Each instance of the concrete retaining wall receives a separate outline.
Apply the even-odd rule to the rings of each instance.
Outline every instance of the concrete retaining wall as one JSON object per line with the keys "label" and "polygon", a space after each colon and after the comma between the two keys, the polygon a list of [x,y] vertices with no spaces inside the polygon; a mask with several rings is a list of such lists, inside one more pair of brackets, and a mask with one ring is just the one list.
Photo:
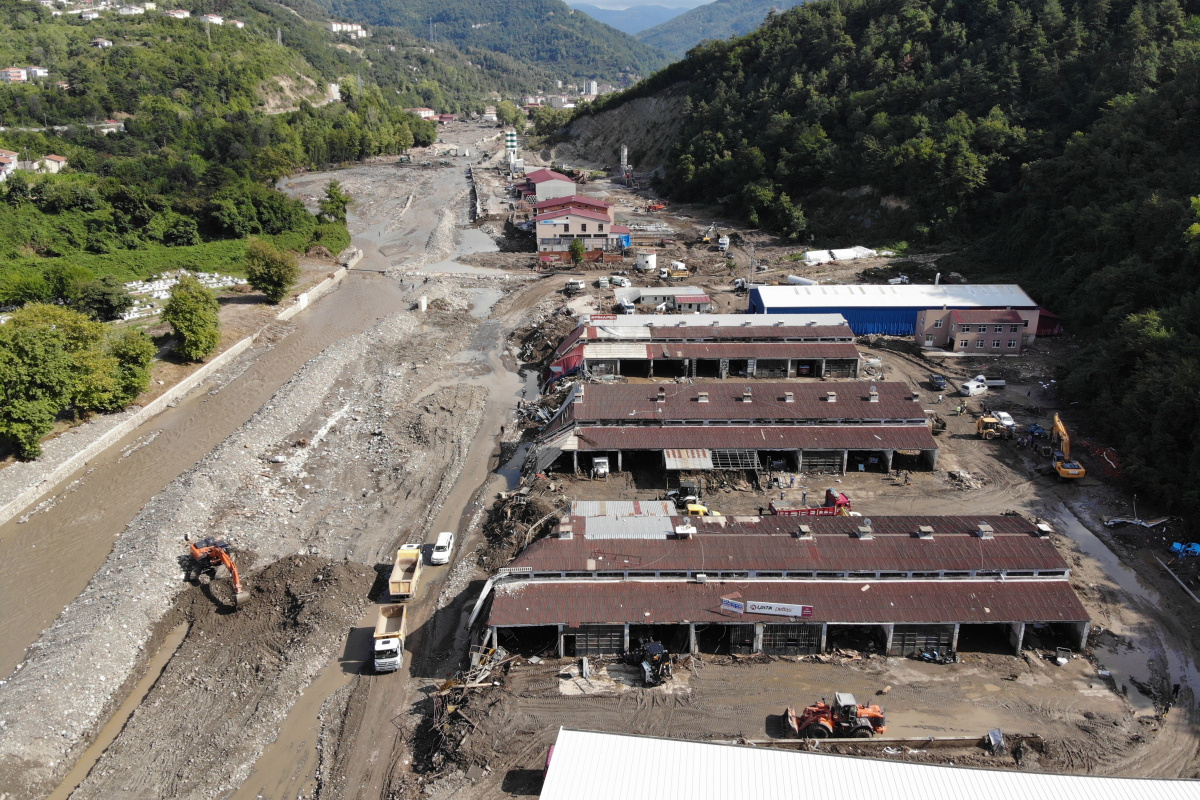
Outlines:
{"label": "concrete retaining wall", "polygon": [[[35,502],[48,490],[134,430],[203,383],[214,373],[231,362],[247,350],[260,335],[256,333],[237,342],[120,424],[105,433],[73,455],[64,460],[61,464],[0,508],[0,525],[4,524]],[[347,267],[342,267],[308,291],[298,296],[294,305],[278,314],[277,320],[288,320],[327,293],[344,279],[347,273]],[[363,256],[360,250],[347,266],[352,266]]]}

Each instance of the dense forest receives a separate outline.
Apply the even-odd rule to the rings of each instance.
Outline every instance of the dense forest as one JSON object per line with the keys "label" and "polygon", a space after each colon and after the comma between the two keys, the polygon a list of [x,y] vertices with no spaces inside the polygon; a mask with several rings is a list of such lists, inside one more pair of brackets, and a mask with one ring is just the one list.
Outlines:
{"label": "dense forest", "polygon": [[689,99],[683,133],[667,166],[662,188],[676,198],[722,203],[756,223],[800,240],[865,243],[901,238],[956,254],[944,261],[976,279],[1018,280],[1086,342],[1064,369],[1063,399],[1076,404],[1075,421],[1116,446],[1131,484],[1174,510],[1193,514],[1200,503],[1200,218],[1200,61],[1200,2],[1181,0],[818,0],[774,17],[748,37],[703,46],[624,95],[595,105],[587,114],[686,80]]}
{"label": "dense forest", "polygon": [[667,63],[662,53],[621,32],[600,23],[585,14],[577,13],[560,0],[395,0],[315,0],[332,13],[357,22],[399,27],[428,41],[431,33],[435,42],[447,42],[476,59],[500,55],[545,69],[561,79],[597,78],[618,83],[632,75],[644,75]]}
{"label": "dense forest", "polygon": [[635,35],[639,41],[664,51],[677,58],[682,57],[690,49],[703,41],[727,39],[732,36],[749,33],[762,24],[769,14],[798,5],[806,0],[713,0],[639,32]]}

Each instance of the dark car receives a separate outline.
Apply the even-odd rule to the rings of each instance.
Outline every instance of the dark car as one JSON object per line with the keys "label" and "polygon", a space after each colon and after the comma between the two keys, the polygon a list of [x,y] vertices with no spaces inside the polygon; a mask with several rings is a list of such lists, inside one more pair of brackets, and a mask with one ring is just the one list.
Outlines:
{"label": "dark car", "polygon": [[932,373],[929,377],[929,383],[935,390],[942,391],[946,389],[947,385],[947,380],[944,375],[937,373]]}

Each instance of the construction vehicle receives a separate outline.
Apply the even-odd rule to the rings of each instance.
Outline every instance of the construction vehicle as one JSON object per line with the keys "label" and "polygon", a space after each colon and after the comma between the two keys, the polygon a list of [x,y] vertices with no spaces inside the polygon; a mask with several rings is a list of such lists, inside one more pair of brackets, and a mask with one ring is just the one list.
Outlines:
{"label": "construction vehicle", "polygon": [[1057,413],[1055,413],[1050,434],[1050,444],[1053,450],[1052,455],[1054,469],[1061,479],[1068,480],[1083,478],[1086,474],[1084,467],[1077,461],[1072,459],[1070,454],[1071,444],[1069,434]]}
{"label": "construction vehicle", "polygon": [[710,244],[715,231],[715,223],[713,223],[704,233],[702,237],[702,244]]}
{"label": "construction vehicle", "polygon": [[701,495],[701,490],[700,486],[696,481],[688,480],[681,480],[678,488],[667,492],[664,499],[671,500],[675,503],[677,509],[681,510],[685,510],[688,505],[698,502]]}
{"label": "construction vehicle", "polygon": [[947,421],[935,411],[926,411],[930,419],[931,428],[933,435],[938,435],[942,433],[947,429]]}
{"label": "construction vehicle", "polygon": [[407,543],[398,549],[389,579],[389,591],[392,599],[409,599],[415,595],[421,574],[422,564],[422,551],[423,545],[419,543]]}
{"label": "construction vehicle", "polygon": [[1196,557],[1200,557],[1200,543],[1191,543],[1185,544],[1178,542],[1173,542],[1169,549],[1172,554],[1180,558]]}
{"label": "construction vehicle", "polygon": [[729,248],[730,244],[730,237],[727,235],[721,235],[718,240],[718,250],[721,252],[727,252]]}
{"label": "construction vehicle", "polygon": [[388,604],[380,607],[374,631],[374,657],[373,661],[375,672],[382,673],[395,671],[402,666],[407,624],[406,604]]}
{"label": "construction vehicle", "polygon": [[987,415],[977,419],[977,434],[982,438],[986,440],[992,440],[997,438],[1004,439],[1011,439],[1013,435],[1012,429],[1004,424],[1002,421],[991,415]]}
{"label": "construction vehicle", "polygon": [[627,656],[628,663],[641,667],[644,682],[649,688],[660,685],[671,679],[673,672],[673,667],[670,655],[662,644],[653,641],[644,642],[635,650]]}
{"label": "construction vehicle", "polygon": [[874,734],[883,734],[886,730],[886,721],[883,709],[876,705],[859,705],[851,693],[835,693],[834,704],[828,705],[823,698],[820,703],[806,707],[799,715],[789,706],[783,714],[783,722],[788,734],[798,738],[869,738]]}
{"label": "construction vehicle", "polygon": [[208,537],[196,543],[188,543],[194,567],[189,571],[189,581],[197,580],[203,584],[208,584],[221,570],[225,570],[231,578],[234,591],[234,605],[239,608],[250,599],[249,593],[245,591],[235,562],[227,542]]}
{"label": "construction vehicle", "polygon": [[816,507],[792,507],[771,501],[767,507],[771,514],[782,516],[851,516],[852,506],[850,499],[843,493],[838,492],[832,488],[828,488],[825,494],[824,505]]}
{"label": "construction vehicle", "polygon": [[666,203],[656,202],[647,205],[647,211],[657,211],[662,210],[666,208]]}

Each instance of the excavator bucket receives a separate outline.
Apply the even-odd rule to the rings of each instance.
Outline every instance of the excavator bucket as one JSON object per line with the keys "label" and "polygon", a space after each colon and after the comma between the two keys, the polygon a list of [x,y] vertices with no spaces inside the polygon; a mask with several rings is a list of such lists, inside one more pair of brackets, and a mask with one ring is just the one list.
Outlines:
{"label": "excavator bucket", "polygon": [[247,604],[250,600],[251,596],[249,592],[244,590],[235,594],[235,605],[240,608]]}

